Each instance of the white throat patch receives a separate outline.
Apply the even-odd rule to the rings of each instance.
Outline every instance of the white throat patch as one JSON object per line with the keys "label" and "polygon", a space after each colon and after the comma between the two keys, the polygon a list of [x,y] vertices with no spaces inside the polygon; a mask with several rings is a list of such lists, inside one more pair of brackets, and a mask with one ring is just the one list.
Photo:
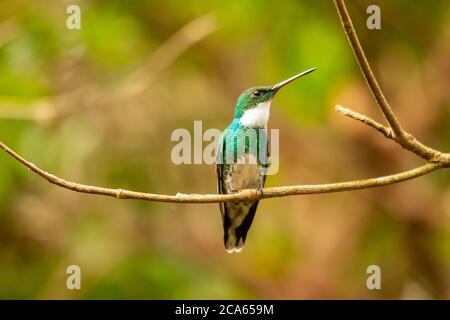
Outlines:
{"label": "white throat patch", "polygon": [[269,117],[270,110],[271,100],[264,102],[260,103],[255,107],[251,109],[244,111],[244,113],[240,119],[240,124],[244,126],[253,127],[262,127],[260,128],[266,127]]}

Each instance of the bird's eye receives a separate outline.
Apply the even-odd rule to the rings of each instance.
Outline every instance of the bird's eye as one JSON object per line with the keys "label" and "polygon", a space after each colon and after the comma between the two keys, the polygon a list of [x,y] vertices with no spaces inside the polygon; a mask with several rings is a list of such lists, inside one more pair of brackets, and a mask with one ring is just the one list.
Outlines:
{"label": "bird's eye", "polygon": [[252,96],[253,98],[261,96],[262,92],[258,90],[255,90],[252,94]]}

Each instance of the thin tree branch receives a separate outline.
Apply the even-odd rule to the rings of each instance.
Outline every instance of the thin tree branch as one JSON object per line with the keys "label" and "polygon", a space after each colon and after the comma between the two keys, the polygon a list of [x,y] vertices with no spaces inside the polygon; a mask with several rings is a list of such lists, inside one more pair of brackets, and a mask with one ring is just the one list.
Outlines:
{"label": "thin tree branch", "polygon": [[392,175],[369,179],[327,184],[307,185],[299,185],[265,188],[262,194],[254,190],[244,190],[234,194],[183,194],[169,195],[146,193],[120,189],[115,189],[92,186],[77,183],[66,180],[44,171],[34,164],[26,160],[0,141],[0,148],[2,149],[29,169],[49,182],[56,185],[76,192],[108,196],[120,199],[130,199],[160,202],[187,203],[214,203],[236,201],[244,201],[296,195],[331,193],[371,188],[398,183],[418,177],[444,167],[443,163],[428,163],[412,170]]}
{"label": "thin tree branch", "polygon": [[344,0],[334,0],[338,12],[344,29],[352,48],[361,70],[385,118],[388,123],[393,130],[394,134],[401,137],[404,131],[395,115],[389,105],[375,77],[361,45],[346,7]]}
{"label": "thin tree branch", "polygon": [[[338,105],[334,107],[336,111],[348,117],[361,122],[373,128],[382,133],[385,137],[394,141],[400,144],[403,144],[399,141],[398,137],[393,134],[392,129],[381,124],[374,120],[369,117]],[[450,154],[437,151],[436,152],[434,157],[427,161],[434,162],[440,162],[447,166],[449,165],[450,159]],[[428,147],[421,145],[419,141],[414,141],[414,143],[421,148],[428,148]],[[405,133],[411,138],[414,139],[409,133]]]}
{"label": "thin tree branch", "polygon": [[394,137],[392,130],[388,127],[385,126],[366,116],[349,109],[343,107],[339,105],[337,105],[336,107],[335,105],[335,110],[343,115],[354,119],[355,120],[359,121],[377,130],[383,134],[386,138],[393,139]]}
{"label": "thin tree branch", "polygon": [[345,0],[334,0],[335,5],[342,23],[344,29],[357,61],[369,87],[379,107],[390,127],[394,136],[392,139],[398,143],[404,148],[414,153],[428,161],[442,161],[447,162],[450,158],[450,154],[444,154],[419,142],[415,137],[403,129],[387,101],[381,89],[368,61],[361,45],[345,4]]}

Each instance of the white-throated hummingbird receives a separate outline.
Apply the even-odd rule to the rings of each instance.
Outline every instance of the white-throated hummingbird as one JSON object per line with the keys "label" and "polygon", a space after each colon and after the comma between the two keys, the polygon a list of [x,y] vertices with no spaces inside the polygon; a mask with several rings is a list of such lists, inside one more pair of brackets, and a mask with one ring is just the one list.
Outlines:
{"label": "white-throated hummingbird", "polygon": [[[271,103],[274,96],[281,88],[304,75],[312,72],[317,69],[309,69],[275,85],[250,88],[242,93],[238,99],[235,108],[234,119],[221,135],[217,148],[217,168],[218,190],[220,194],[230,194],[246,189],[256,189],[262,192],[269,163],[269,142],[267,132],[267,125]],[[247,233],[253,220],[259,201],[220,202],[220,207],[224,232],[224,246],[229,253],[241,251],[246,239]]]}

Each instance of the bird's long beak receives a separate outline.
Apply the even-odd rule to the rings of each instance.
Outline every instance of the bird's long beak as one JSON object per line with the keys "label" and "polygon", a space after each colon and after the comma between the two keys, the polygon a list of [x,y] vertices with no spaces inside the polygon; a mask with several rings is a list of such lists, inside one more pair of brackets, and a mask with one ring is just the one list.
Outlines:
{"label": "bird's long beak", "polygon": [[271,89],[274,92],[276,92],[283,87],[288,84],[299,78],[312,72],[316,70],[316,68],[312,68],[294,76],[279,83],[273,86]]}

